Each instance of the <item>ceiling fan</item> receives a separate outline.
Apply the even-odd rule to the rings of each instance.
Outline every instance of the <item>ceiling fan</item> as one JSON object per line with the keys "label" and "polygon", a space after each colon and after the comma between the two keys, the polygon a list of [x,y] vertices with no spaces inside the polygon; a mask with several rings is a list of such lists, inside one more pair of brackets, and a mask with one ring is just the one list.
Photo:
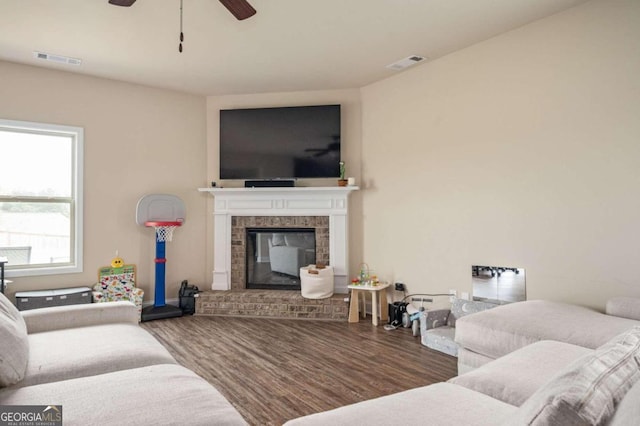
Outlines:
{"label": "ceiling fan", "polygon": [[[248,18],[256,14],[256,10],[245,0],[218,0],[239,20],[243,20]],[[126,7],[130,7],[137,0],[109,0],[109,3],[114,5]]]}

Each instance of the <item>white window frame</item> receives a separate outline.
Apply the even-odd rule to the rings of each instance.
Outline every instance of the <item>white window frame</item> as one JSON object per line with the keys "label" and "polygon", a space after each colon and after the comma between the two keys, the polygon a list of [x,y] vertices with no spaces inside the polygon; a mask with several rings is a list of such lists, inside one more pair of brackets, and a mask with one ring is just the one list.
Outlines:
{"label": "white window frame", "polygon": [[[78,273],[83,272],[83,167],[84,129],[80,127],[43,123],[0,119],[0,128],[7,131],[13,131],[21,133],[35,133],[70,136],[72,140],[72,186],[70,210],[71,224],[71,263],[57,266],[47,265],[42,265],[20,268],[9,268],[8,263],[5,273],[6,278],[16,277]],[[16,197],[5,197],[0,194],[0,201],[5,202],[16,201]],[[12,161],[9,157],[3,156],[4,161]]]}

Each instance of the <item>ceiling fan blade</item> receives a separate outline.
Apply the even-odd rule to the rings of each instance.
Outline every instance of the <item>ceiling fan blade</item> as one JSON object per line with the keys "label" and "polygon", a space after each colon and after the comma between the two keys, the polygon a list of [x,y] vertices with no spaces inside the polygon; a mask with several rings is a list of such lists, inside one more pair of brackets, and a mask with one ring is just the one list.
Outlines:
{"label": "ceiling fan blade", "polygon": [[119,6],[129,7],[137,0],[109,0],[108,2],[111,4]]}
{"label": "ceiling fan blade", "polygon": [[239,20],[243,20],[248,18],[256,14],[256,10],[245,0],[218,0]]}

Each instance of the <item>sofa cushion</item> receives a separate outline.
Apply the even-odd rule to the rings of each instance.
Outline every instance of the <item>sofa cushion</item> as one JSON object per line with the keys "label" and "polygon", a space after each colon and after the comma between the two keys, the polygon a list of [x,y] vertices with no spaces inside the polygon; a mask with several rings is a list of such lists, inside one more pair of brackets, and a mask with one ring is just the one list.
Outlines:
{"label": "sofa cushion", "polygon": [[638,381],[627,393],[616,409],[615,413],[608,426],[627,426],[637,424],[640,417],[640,381]]}
{"label": "sofa cushion", "polygon": [[422,344],[430,348],[447,354],[456,357],[458,354],[458,347],[454,340],[455,328],[450,326],[442,326],[427,331],[422,336],[421,340]]}
{"label": "sofa cushion", "polygon": [[313,425],[346,426],[372,424],[396,424],[400,425],[423,424],[437,424],[441,426],[456,426],[472,424],[476,426],[499,424],[516,411],[515,407],[484,395],[453,384],[445,383],[436,384],[422,387],[342,407],[332,410],[303,417],[286,422],[284,426]]}
{"label": "sofa cushion", "polygon": [[447,325],[447,319],[450,313],[450,309],[438,309],[436,310],[429,310],[421,311],[419,316],[420,324],[421,334],[424,334],[428,330],[446,325]]}
{"label": "sofa cushion", "polygon": [[622,334],[593,352],[580,358],[564,371],[541,388],[524,403],[508,424],[543,425],[567,424],[576,425],[603,425],[613,416],[617,405],[625,396],[629,390],[640,378],[640,325]]}
{"label": "sofa cushion", "polygon": [[93,376],[13,389],[0,389],[0,405],[46,404],[51,403],[62,405],[63,424],[68,425],[208,425],[246,425],[245,421],[233,407],[215,388],[186,368],[176,365],[156,365]]}
{"label": "sofa cushion", "polygon": [[16,383],[23,379],[27,366],[29,351],[29,345],[27,335],[27,330],[25,322],[17,309],[4,295],[0,293],[0,387],[8,386]]}
{"label": "sofa cushion", "polygon": [[535,300],[504,305],[458,319],[456,323],[456,341],[461,347],[485,356],[495,359],[539,340],[554,340],[594,349],[621,333],[640,323],[637,321],[605,315],[588,308],[563,303]]}
{"label": "sofa cushion", "polygon": [[458,375],[464,374],[468,372],[472,371],[488,363],[493,361],[494,359],[485,356],[468,350],[462,347],[458,347]]}
{"label": "sofa cushion", "polygon": [[17,330],[26,332],[26,325],[22,316],[18,309],[15,306],[4,294],[0,293],[0,313],[6,318],[16,323]]}
{"label": "sofa cushion", "polygon": [[640,320],[640,298],[622,297],[617,297],[609,300],[606,305],[606,314],[636,320]]}
{"label": "sofa cushion", "polygon": [[13,387],[19,387],[93,375],[156,364],[170,364],[176,362],[166,349],[152,336],[136,324],[110,324],[90,327],[83,327],[32,334],[28,336],[30,344],[29,360],[24,379]]}
{"label": "sofa cushion", "polygon": [[540,341],[520,349],[491,362],[471,372],[452,378],[449,382],[477,391],[510,404],[517,406],[521,405],[542,386],[580,357],[593,353],[593,350],[565,343],[552,341]]}
{"label": "sofa cushion", "polygon": [[82,304],[52,307],[28,310],[21,312],[27,326],[27,330],[28,334],[79,327],[85,327],[93,325],[101,325],[115,323],[123,323],[138,324],[138,318],[136,306],[130,302],[124,301],[119,302]]}

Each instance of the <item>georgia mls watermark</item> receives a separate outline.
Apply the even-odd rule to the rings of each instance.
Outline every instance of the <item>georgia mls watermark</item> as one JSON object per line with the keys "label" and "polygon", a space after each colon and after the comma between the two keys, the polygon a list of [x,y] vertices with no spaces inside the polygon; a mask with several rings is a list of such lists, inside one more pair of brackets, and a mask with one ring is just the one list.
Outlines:
{"label": "georgia mls watermark", "polygon": [[62,405],[26,405],[0,406],[0,426],[62,426]]}

